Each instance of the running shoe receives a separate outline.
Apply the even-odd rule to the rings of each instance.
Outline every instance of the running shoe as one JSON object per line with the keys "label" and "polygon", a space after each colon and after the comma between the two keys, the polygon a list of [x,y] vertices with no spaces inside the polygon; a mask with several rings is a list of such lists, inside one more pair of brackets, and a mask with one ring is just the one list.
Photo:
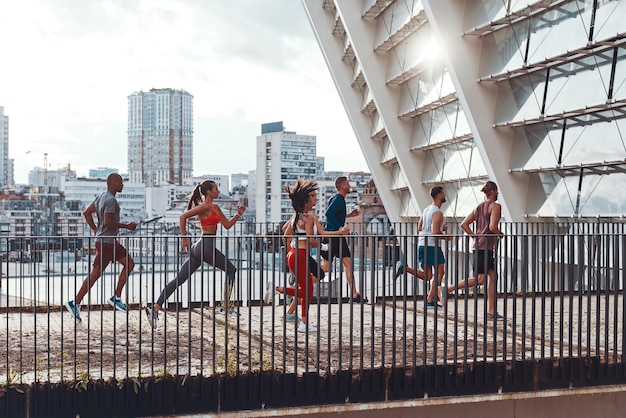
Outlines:
{"label": "running shoe", "polygon": [[395,271],[394,278],[396,279],[400,276],[406,272],[406,267],[402,261],[397,261],[395,267]]}
{"label": "running shoe", "polygon": [[487,319],[488,321],[492,321],[496,320],[497,321],[504,320],[504,316],[500,315],[502,314],[497,313],[493,314],[489,313],[487,315]]}
{"label": "running shoe", "polygon": [[267,280],[266,282],[264,296],[264,303],[265,305],[269,305],[273,298],[273,293],[271,290],[272,286],[271,285],[271,280]]}
{"label": "running shoe", "polygon": [[74,301],[69,301],[65,303],[65,306],[69,312],[73,315],[78,322],[82,322],[82,319],[80,315],[80,306],[79,304],[75,304]]}
{"label": "running shoe", "polygon": [[110,298],[109,298],[107,302],[113,307],[118,310],[122,312],[127,312],[127,308],[125,304],[122,302],[121,298],[119,298],[114,295]]}
{"label": "running shoe", "polygon": [[145,310],[146,316],[149,323],[153,329],[157,329],[158,319],[158,312],[156,312],[152,306],[149,306],[145,308]]}
{"label": "running shoe", "polygon": [[317,327],[316,329],[313,325],[309,324],[300,323],[300,324],[298,327],[297,331],[302,333],[309,332],[317,332]]}
{"label": "running shoe", "polygon": [[300,321],[303,319],[300,317],[294,312],[295,313],[287,313],[285,316],[285,321],[289,322]]}

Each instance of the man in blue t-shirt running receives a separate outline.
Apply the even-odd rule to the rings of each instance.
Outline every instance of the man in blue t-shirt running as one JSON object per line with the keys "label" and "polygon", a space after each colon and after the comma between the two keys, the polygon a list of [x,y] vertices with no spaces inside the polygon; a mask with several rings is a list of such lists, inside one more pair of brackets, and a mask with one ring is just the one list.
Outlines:
{"label": "man in blue t-shirt running", "polygon": [[[358,303],[367,302],[367,300],[362,298],[356,288],[353,272],[351,258],[351,253],[346,238],[342,236],[329,238],[329,247],[328,251],[320,251],[322,258],[321,266],[323,271],[328,273],[332,261],[335,257],[340,258],[346,273],[346,279],[352,291],[352,297],[353,301]],[[338,192],[330,198],[328,207],[326,211],[326,231],[336,231],[345,225],[345,218],[359,216],[359,209],[354,209],[347,214],[345,197],[352,190],[348,179],[344,176],[340,176],[335,181],[335,186]]]}

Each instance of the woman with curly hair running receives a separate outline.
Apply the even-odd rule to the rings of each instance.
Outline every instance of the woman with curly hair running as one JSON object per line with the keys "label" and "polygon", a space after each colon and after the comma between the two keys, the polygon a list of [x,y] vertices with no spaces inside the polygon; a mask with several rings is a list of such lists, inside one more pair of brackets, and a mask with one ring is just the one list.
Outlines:
{"label": "woman with curly hair running", "polygon": [[308,252],[312,246],[318,246],[319,242],[314,238],[315,234],[326,236],[346,235],[350,233],[350,228],[345,226],[336,231],[329,232],[324,230],[316,215],[312,210],[316,203],[318,186],[315,181],[299,179],[291,186],[287,184],[285,188],[290,198],[294,213],[288,222],[289,226],[285,228],[288,245],[288,252],[286,258],[287,265],[296,278],[297,282],[297,288],[277,286],[275,291],[295,297],[301,302],[301,314],[302,322],[298,328],[298,332],[317,332],[316,328],[309,323],[308,316],[309,305],[312,299],[314,278],[308,267]]}

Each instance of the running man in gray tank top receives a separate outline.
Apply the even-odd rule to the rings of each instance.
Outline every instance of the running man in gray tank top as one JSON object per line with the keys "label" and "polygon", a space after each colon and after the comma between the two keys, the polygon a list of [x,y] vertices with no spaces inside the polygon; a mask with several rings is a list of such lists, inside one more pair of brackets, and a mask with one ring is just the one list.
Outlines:
{"label": "running man in gray tank top", "polygon": [[[91,272],[83,282],[74,300],[67,301],[65,305],[69,312],[74,316],[77,321],[82,321],[80,314],[80,303],[89,290],[100,277],[102,273],[111,261],[118,261],[123,267],[119,276],[115,292],[107,301],[112,307],[125,313],[127,309],[121,298],[121,293],[134,266],[134,260],[117,239],[117,235],[120,228],[135,230],[137,226],[135,222],[125,223],[120,223],[120,208],[116,199],[115,195],[123,190],[123,179],[118,173],[111,173],[107,179],[107,190],[95,199],[83,212],[86,221],[96,236],[95,242],[96,252]],[[94,221],[93,214],[97,215],[98,227]]]}

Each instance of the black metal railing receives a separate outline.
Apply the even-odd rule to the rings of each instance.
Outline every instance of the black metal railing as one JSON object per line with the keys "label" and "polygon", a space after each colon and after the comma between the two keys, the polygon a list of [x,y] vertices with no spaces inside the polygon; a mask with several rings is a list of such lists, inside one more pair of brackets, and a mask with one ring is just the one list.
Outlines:
{"label": "black metal railing", "polygon": [[[354,280],[363,300],[355,302],[340,261],[335,260],[324,279],[316,282],[308,319],[319,331],[298,333],[298,323],[286,321],[288,301],[272,289],[291,285],[281,238],[273,235],[231,233],[218,236],[216,246],[238,267],[231,298],[224,302],[225,273],[205,264],[170,297],[153,330],[143,309],[155,301],[165,284],[173,279],[188,255],[180,252],[180,237],[151,230],[119,237],[136,263],[122,296],[129,312],[115,311],[105,302],[112,294],[121,266],[110,265],[82,302],[82,322],[77,322],[64,308],[91,269],[93,237],[81,237],[81,247],[74,245],[77,238],[47,237],[4,237],[0,266],[0,384],[7,396],[0,397],[0,409],[10,415],[30,410],[103,413],[98,408],[106,398],[82,398],[79,394],[100,390],[117,400],[116,415],[153,413],[163,407],[178,411],[219,410],[309,404],[408,398],[591,385],[625,381],[623,360],[626,320],[623,295],[626,252],[625,223],[580,223],[567,221],[560,224],[503,224],[504,237],[497,239],[495,305],[503,320],[489,318],[485,287],[450,292],[443,306],[427,306],[429,283],[405,271],[396,278],[398,261],[410,267],[418,267],[417,242],[411,225],[394,225],[395,233],[348,236]],[[474,256],[470,239],[450,224],[451,240],[440,241],[446,259],[444,283],[451,287],[473,275]],[[66,388],[59,401],[50,401],[53,386]],[[160,383],[164,394],[180,394],[171,398],[154,392]],[[42,403],[41,387],[46,387],[48,399]],[[20,398],[19,392],[33,392],[29,398]],[[319,253],[311,249],[314,258],[321,263]],[[426,259],[426,271],[436,261]],[[199,388],[180,389],[193,382]]]}

